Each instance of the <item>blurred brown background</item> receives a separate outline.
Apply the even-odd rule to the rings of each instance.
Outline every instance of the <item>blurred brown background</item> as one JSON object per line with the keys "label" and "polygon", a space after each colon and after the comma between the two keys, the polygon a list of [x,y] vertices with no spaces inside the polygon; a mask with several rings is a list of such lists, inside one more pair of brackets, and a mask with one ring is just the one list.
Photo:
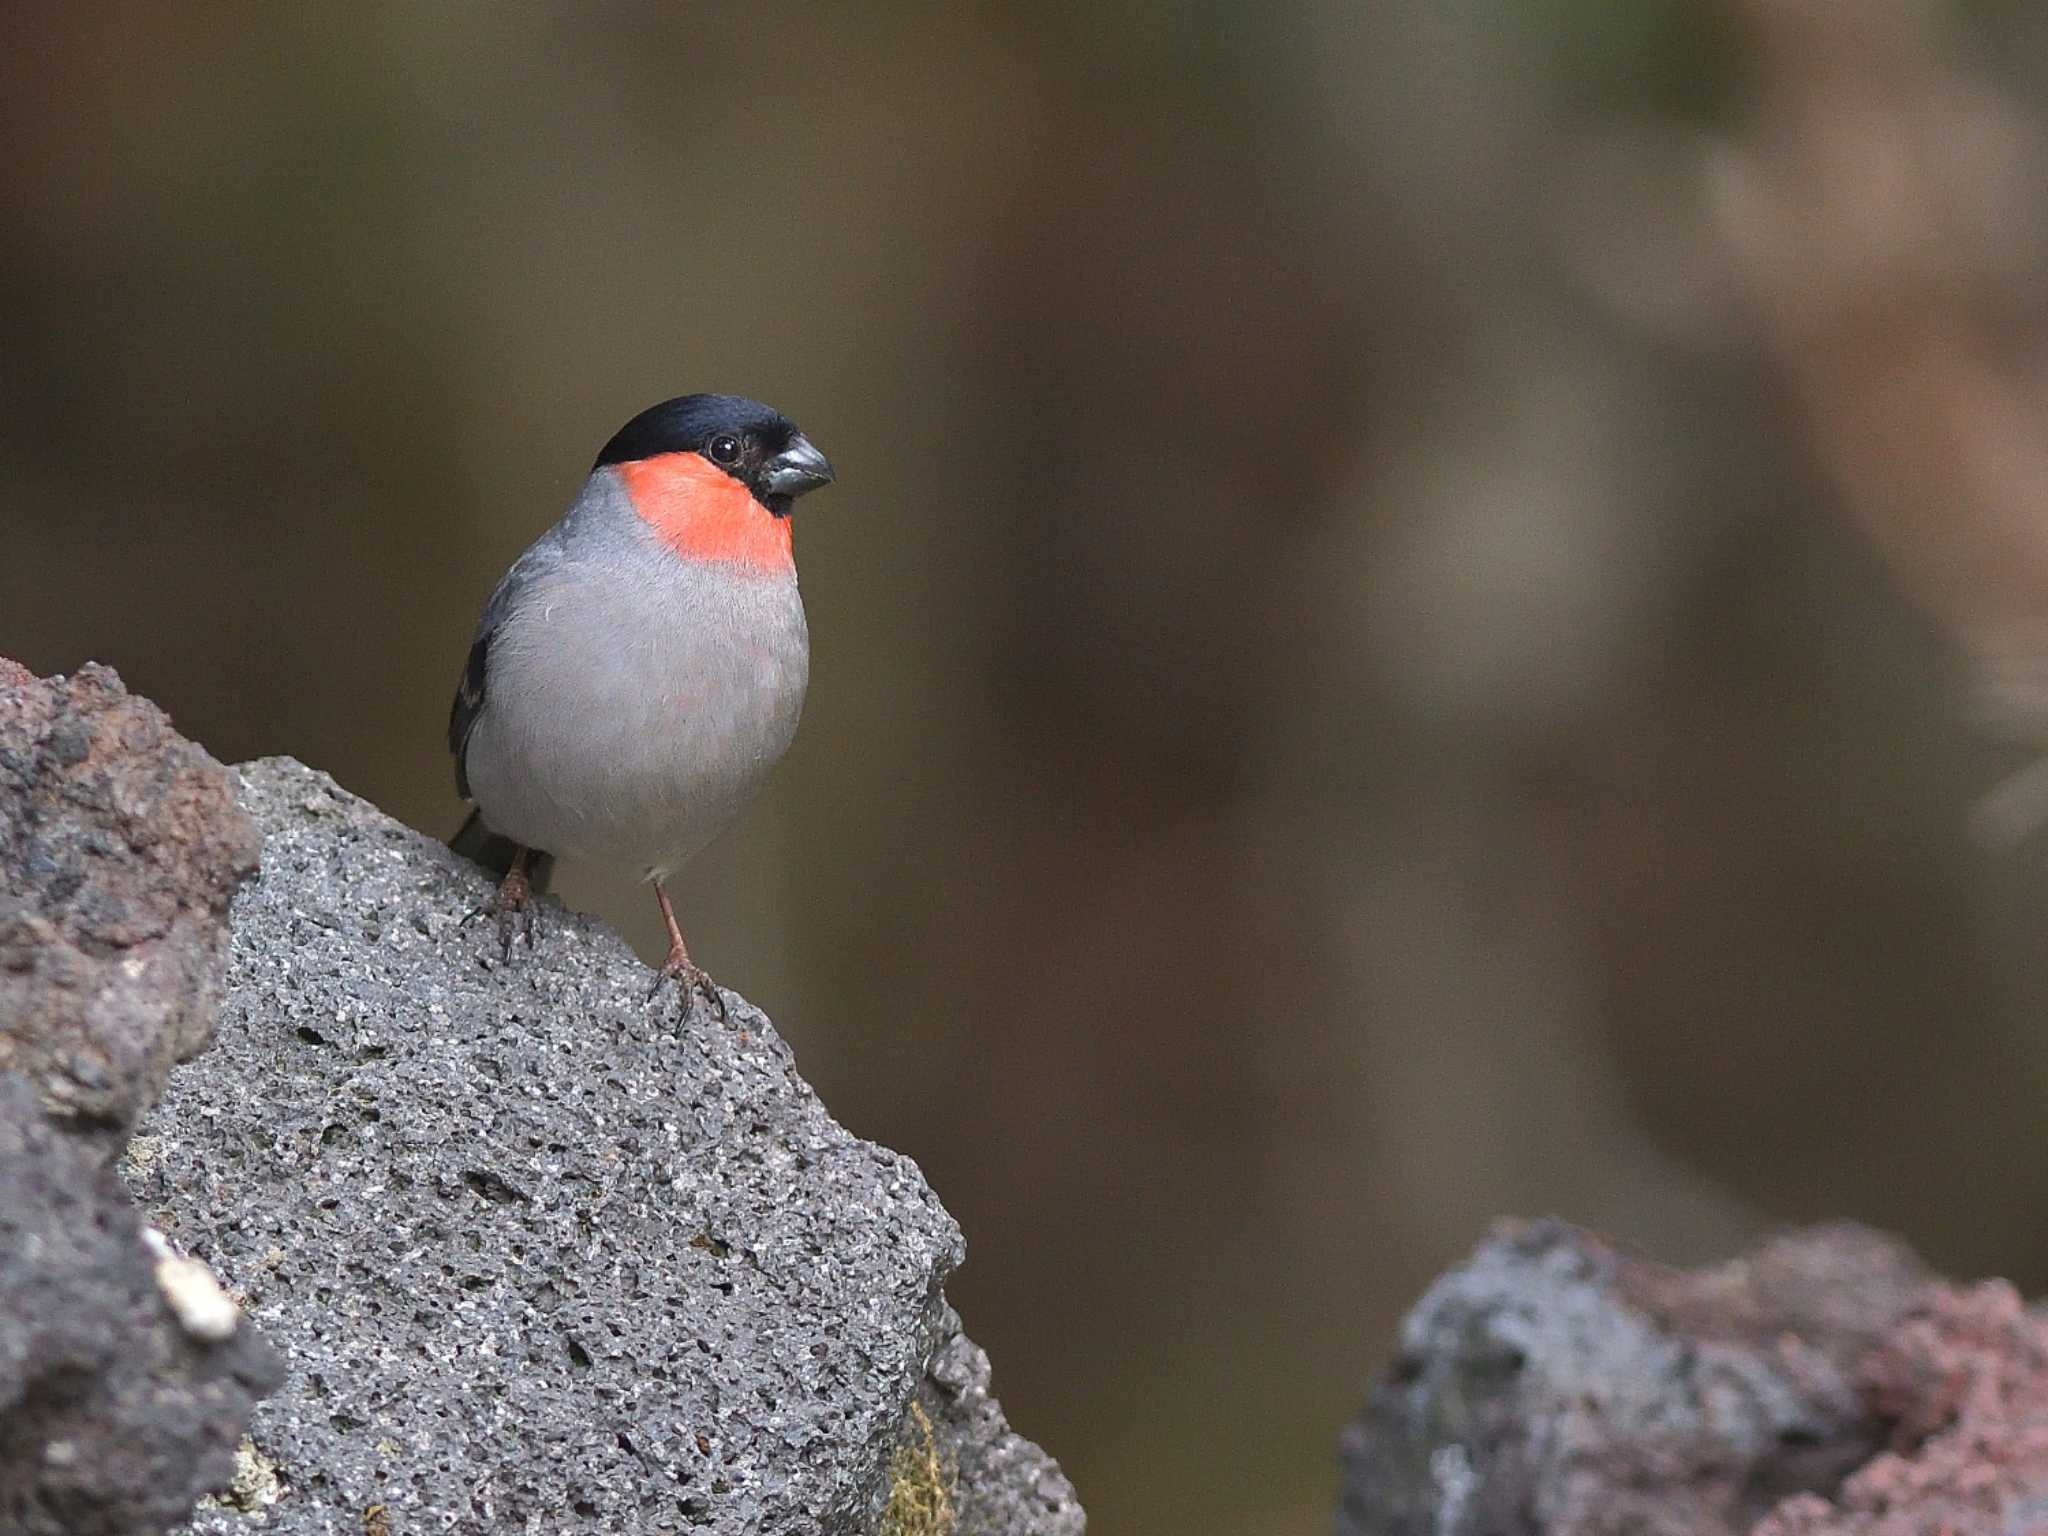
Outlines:
{"label": "blurred brown background", "polygon": [[[476,611],[500,570],[564,506],[600,442],[640,406],[692,388],[755,393],[799,418],[841,473],[798,519],[817,659],[804,731],[768,796],[679,886],[697,954],[774,1014],[840,1119],[917,1157],[971,1238],[955,1287],[1015,1423],[1064,1461],[1103,1533],[1320,1533],[1329,1523],[1334,1433],[1362,1396],[1406,1302],[1496,1214],[1560,1212],[1675,1260],[1718,1254],[1770,1223],[1849,1215],[1900,1229],[1945,1268],[2048,1284],[2043,862],[2028,786],[1983,799],[2031,758],[2048,595],[2037,114],[2048,89],[2048,20],[2022,0],[1958,10],[1894,1],[1072,4],[7,8],[0,35],[0,649],[47,673],[104,658],[222,758],[291,752],[436,834],[459,820],[441,733]],[[625,883],[574,869],[561,885],[655,953],[654,905]]]}

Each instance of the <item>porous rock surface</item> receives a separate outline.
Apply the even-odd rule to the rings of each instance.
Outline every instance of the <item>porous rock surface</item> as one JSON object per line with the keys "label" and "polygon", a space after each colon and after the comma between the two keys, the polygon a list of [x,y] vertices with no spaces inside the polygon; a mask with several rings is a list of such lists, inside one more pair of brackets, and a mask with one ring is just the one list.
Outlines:
{"label": "porous rock surface", "polygon": [[[535,944],[502,960],[491,924],[463,922],[489,893],[479,871],[295,762],[246,765],[241,798],[264,832],[264,870],[235,903],[228,998],[212,1050],[177,1074],[129,1158],[130,1185],[162,1226],[241,1290],[248,1311],[289,1360],[289,1384],[258,1411],[251,1437],[277,1479],[262,1529],[278,1536],[335,1532],[873,1532],[888,1497],[890,1462],[917,1397],[938,1405],[964,1533],[1078,1533],[1082,1515],[1057,1467],[1003,1426],[941,1289],[962,1254],[959,1233],[909,1160],[853,1138],[829,1118],[764,1015],[728,991],[729,1018],[648,1001],[650,973],[603,924],[543,903]],[[207,1536],[246,1532],[250,1516],[219,1506],[192,1521]]]}
{"label": "porous rock surface", "polygon": [[72,676],[37,680],[15,663],[0,660],[0,1032],[0,1068],[29,1076],[48,1107],[98,1139],[104,1156],[117,1151],[135,1117],[155,1098],[173,1064],[203,1048],[221,995],[229,902],[241,879],[256,867],[259,842],[252,822],[236,808],[234,775],[177,733],[153,703],[128,694],[112,669],[90,664]]}
{"label": "porous rock surface", "polygon": [[1081,1536],[1086,1523],[1071,1486],[1058,1466],[1033,1443],[1011,1430],[990,1390],[989,1356],[962,1333],[959,1317],[947,1309],[941,1330],[943,1341],[928,1364],[919,1397],[940,1440],[957,1488],[955,1536],[1001,1536],[1026,1531],[1051,1536]]}
{"label": "porous rock surface", "polygon": [[92,1145],[61,1129],[20,1074],[0,1073],[0,1530],[12,1536],[116,1536],[167,1531],[181,1521],[201,1494],[228,1481],[235,1447],[256,1396],[275,1386],[281,1374],[276,1357],[244,1326],[217,1340],[182,1326],[157,1276],[157,1261],[144,1244],[139,1215]]}
{"label": "porous rock surface", "polygon": [[233,800],[233,778],[102,667],[44,681],[0,658],[0,1530],[11,1536],[154,1536],[180,1521],[204,1491],[225,1482],[254,1398],[281,1379],[280,1362],[240,1321],[208,1274],[151,1243],[109,1160],[176,1060],[205,1044],[224,968],[228,895],[255,860],[257,834]]}
{"label": "porous rock surface", "polygon": [[1725,1536],[2011,1536],[2048,1529],[2048,1326],[2000,1281],[1964,1290],[1929,1277],[1895,1241],[1846,1225],[1790,1234],[1724,1266],[1684,1273],[1623,1255],[1599,1239],[1556,1222],[1501,1226],[1467,1263],[1441,1277],[1405,1321],[1395,1361],[1346,1435],[1339,1536]]}
{"label": "porous rock surface", "polygon": [[2048,1530],[2048,1320],[2026,1308],[2009,1284],[1993,1281],[1965,1289],[1936,1287],[1903,1326],[1887,1337],[1863,1364],[1862,1381],[1872,1401],[1892,1424],[1891,1449],[1856,1471],[1831,1499],[1817,1496],[1789,1500],[1756,1528],[1755,1536],[2030,1536]]}

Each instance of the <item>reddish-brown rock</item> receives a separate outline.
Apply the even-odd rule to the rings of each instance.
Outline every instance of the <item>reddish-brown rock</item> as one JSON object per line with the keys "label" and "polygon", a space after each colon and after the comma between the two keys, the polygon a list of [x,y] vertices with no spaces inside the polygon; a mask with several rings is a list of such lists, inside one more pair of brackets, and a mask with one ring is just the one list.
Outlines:
{"label": "reddish-brown rock", "polygon": [[2048,1321],[2027,1311],[2011,1286],[1994,1281],[1966,1289],[1932,1287],[1915,1313],[1871,1353],[1862,1370],[1868,1400],[1893,1424],[1894,1449],[1875,1458],[1846,1481],[1833,1501],[1815,1496],[1790,1501],[1757,1527],[1755,1536],[1996,1536],[2048,1531]]}
{"label": "reddish-brown rock", "polygon": [[234,801],[233,778],[102,667],[40,682],[16,664],[0,660],[0,1531],[15,1536],[154,1536],[183,1521],[202,1492],[224,1485],[255,1399],[279,1384],[282,1362],[238,1317],[211,1277],[148,1232],[111,1163],[137,1116],[155,1101],[172,1066],[209,1041],[223,982],[230,900],[260,848],[253,823]]}
{"label": "reddish-brown rock", "polygon": [[1932,1278],[1894,1241],[1845,1225],[1786,1236],[1726,1265],[1685,1273],[1632,1258],[1562,1223],[1508,1224],[1433,1287],[1405,1322],[1396,1361],[1344,1438],[1346,1473],[1339,1536],[1973,1536],[2048,1530],[2048,1325],[2000,1281],[1961,1290]]}
{"label": "reddish-brown rock", "polygon": [[235,802],[233,776],[198,747],[178,736],[154,704],[128,694],[112,670],[90,664],[73,676],[37,680],[13,662],[0,663],[0,1069],[20,1072],[32,1082],[46,1107],[72,1129],[98,1133],[103,1152],[117,1148],[135,1117],[155,1099],[174,1064],[201,1049],[210,1035],[224,977],[228,905],[240,881],[256,867],[260,842],[253,824]]}

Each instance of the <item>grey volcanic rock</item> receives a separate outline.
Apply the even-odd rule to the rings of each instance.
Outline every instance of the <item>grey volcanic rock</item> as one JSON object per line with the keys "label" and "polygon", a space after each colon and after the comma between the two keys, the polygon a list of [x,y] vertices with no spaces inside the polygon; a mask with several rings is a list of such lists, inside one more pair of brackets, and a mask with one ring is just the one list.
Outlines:
{"label": "grey volcanic rock", "polygon": [[1041,1536],[1082,1536],[1086,1518],[1065,1475],[1036,1445],[1011,1431],[990,1391],[989,1356],[961,1333],[959,1318],[948,1309],[946,1339],[930,1360],[920,1396],[957,1479],[955,1536],[1008,1536],[1019,1531]]}
{"label": "grey volcanic rock", "polygon": [[102,1152],[113,1153],[135,1117],[152,1101],[174,1063],[204,1047],[218,1001],[224,964],[227,906],[240,880],[255,868],[259,841],[252,823],[236,808],[230,771],[176,734],[154,704],[128,694],[112,670],[91,664],[72,677],[38,680],[10,661],[0,673],[0,1066],[33,1078],[48,1105],[84,1128],[103,1128]]}
{"label": "grey volcanic rock", "polygon": [[[889,1492],[889,1465],[936,1350],[957,1383],[958,1423],[946,1428],[964,1475],[990,1469],[1000,1485],[989,1499],[962,1480],[959,1507],[1002,1510],[1008,1523],[974,1527],[1019,1535],[1078,1530],[1071,1492],[1043,1456],[1007,1436],[961,1348],[941,1286],[962,1255],[959,1233],[909,1160],[853,1138],[828,1117],[764,1015],[728,992],[729,1021],[647,1001],[650,973],[605,926],[544,903],[535,947],[501,961],[491,925],[462,923],[489,893],[481,872],[295,763],[248,765],[242,799],[264,831],[264,872],[236,901],[228,997],[213,1049],[176,1074],[130,1165],[131,1184],[165,1229],[242,1290],[249,1312],[289,1358],[290,1384],[259,1410],[251,1436],[276,1467],[278,1494],[265,1533],[391,1532],[873,1532]],[[248,1517],[221,1507],[200,1513],[192,1529],[215,1536],[246,1530]]]}
{"label": "grey volcanic rock", "polygon": [[274,1387],[282,1375],[278,1361],[245,1327],[213,1340],[181,1326],[157,1276],[157,1261],[144,1244],[139,1216],[91,1143],[61,1132],[19,1074],[0,1073],[0,1529],[12,1536],[119,1536],[166,1531],[185,1517],[201,1494],[229,1479],[233,1451],[255,1396]]}
{"label": "grey volcanic rock", "polygon": [[233,801],[233,778],[100,666],[44,681],[0,658],[0,1530],[12,1536],[110,1536],[161,1532],[186,1516],[199,1494],[223,1482],[255,1396],[278,1382],[282,1368],[201,1268],[152,1244],[108,1162],[173,1065],[207,1041],[225,962],[227,903],[238,879],[255,865],[257,832]]}
{"label": "grey volcanic rock", "polygon": [[1789,1495],[1829,1491],[1885,1445],[1893,1424],[1862,1390],[1873,1349],[1931,1294],[1927,1276],[1904,1248],[1875,1234],[1842,1225],[1784,1237],[1726,1265],[1689,1274],[1625,1257],[1590,1235],[1556,1223],[1504,1225],[1463,1265],[1440,1278],[1405,1321],[1395,1362],[1344,1439],[1345,1480],[1337,1528],[1341,1536],[1723,1536],[1748,1530]]}

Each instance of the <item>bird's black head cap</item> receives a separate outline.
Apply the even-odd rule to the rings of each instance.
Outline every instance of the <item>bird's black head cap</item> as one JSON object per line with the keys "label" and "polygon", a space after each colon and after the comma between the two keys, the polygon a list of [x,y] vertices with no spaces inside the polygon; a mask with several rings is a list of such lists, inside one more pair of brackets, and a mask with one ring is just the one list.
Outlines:
{"label": "bird's black head cap", "polygon": [[765,439],[762,447],[778,452],[797,431],[795,425],[771,407],[746,397],[716,394],[691,394],[664,401],[635,415],[606,444],[597,458],[594,469],[675,452],[702,452],[713,437],[721,433],[750,434]]}
{"label": "bird's black head cap", "polygon": [[694,452],[746,483],[773,513],[786,516],[794,497],[833,479],[829,463],[788,418],[763,403],[736,395],[690,394],[665,401],[637,414],[608,441],[597,457],[593,470],[672,453]]}

